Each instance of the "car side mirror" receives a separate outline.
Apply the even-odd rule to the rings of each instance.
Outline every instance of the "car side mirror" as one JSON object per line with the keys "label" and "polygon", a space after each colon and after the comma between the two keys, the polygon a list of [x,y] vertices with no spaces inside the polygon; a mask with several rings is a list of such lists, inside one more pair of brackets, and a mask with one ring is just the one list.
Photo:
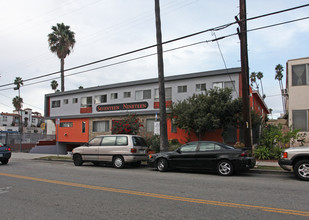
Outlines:
{"label": "car side mirror", "polygon": [[181,149],[179,147],[176,151],[177,153],[181,153]]}

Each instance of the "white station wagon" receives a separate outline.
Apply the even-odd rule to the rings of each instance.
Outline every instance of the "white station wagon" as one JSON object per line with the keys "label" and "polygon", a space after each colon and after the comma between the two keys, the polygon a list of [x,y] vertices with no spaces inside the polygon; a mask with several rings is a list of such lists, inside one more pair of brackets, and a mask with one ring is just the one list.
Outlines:
{"label": "white station wagon", "polygon": [[85,162],[91,162],[96,165],[102,162],[107,163],[112,163],[115,168],[122,168],[128,163],[138,167],[141,163],[141,161],[146,161],[148,158],[148,148],[145,140],[142,136],[132,135],[118,134],[120,135],[104,135],[98,136],[92,139],[84,145],[73,149],[72,153],[75,166],[81,166]]}

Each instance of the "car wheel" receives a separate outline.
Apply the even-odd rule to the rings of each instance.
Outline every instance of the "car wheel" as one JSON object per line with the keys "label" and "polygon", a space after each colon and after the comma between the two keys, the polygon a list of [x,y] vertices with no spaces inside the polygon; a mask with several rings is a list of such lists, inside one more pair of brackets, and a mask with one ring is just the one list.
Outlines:
{"label": "car wheel", "polygon": [[158,160],[156,164],[156,167],[158,171],[162,172],[167,171],[168,167],[168,163],[166,159],[162,158],[158,159]]}
{"label": "car wheel", "polygon": [[9,160],[7,159],[1,161],[3,165],[7,164]]}
{"label": "car wheel", "polygon": [[73,156],[73,161],[75,166],[80,166],[84,163],[83,162],[81,155],[78,154]]}
{"label": "car wheel", "polygon": [[309,160],[300,160],[302,161],[298,161],[295,165],[293,169],[296,176],[298,178],[302,180],[304,180],[309,181]]}
{"label": "car wheel", "polygon": [[217,170],[218,174],[224,176],[228,176],[232,175],[234,171],[233,166],[231,162],[227,160],[221,160],[217,165]]}
{"label": "car wheel", "polygon": [[115,168],[119,168],[120,170],[120,168],[124,168],[125,164],[125,162],[122,156],[118,156],[114,157],[113,161],[113,165]]}

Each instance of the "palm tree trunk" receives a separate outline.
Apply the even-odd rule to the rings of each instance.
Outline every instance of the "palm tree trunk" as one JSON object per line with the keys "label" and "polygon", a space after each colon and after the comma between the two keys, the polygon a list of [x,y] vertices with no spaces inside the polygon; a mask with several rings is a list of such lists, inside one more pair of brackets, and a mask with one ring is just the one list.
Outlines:
{"label": "palm tree trunk", "polygon": [[64,90],[64,58],[61,58],[61,92],[64,92],[65,88]]}
{"label": "palm tree trunk", "polygon": [[264,93],[263,89],[262,80],[260,79],[261,86],[262,92],[262,96],[264,100]]}

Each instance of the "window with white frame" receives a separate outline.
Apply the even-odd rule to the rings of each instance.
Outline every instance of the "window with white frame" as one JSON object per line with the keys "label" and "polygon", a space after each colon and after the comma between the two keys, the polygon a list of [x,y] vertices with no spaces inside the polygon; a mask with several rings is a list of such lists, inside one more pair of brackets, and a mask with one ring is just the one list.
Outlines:
{"label": "window with white frame", "polygon": [[60,100],[54,100],[56,101],[52,101],[52,108],[59,108],[61,104],[60,105]]}
{"label": "window with white frame", "polygon": [[294,110],[292,111],[293,123],[293,128],[296,129],[300,129],[302,131],[308,131],[308,110]]}
{"label": "window with white frame", "polygon": [[94,96],[94,104],[106,103],[107,101],[107,95],[96,95],[98,96]]}
{"label": "window with white frame", "polygon": [[[171,101],[172,99],[172,89],[171,87],[167,87],[166,89],[165,87],[165,97],[166,101]],[[159,90],[157,87],[154,91],[154,101],[159,101]]]}
{"label": "window with white frame", "polygon": [[78,98],[73,98],[72,101],[73,104],[78,103]]}
{"label": "window with white frame", "polygon": [[214,82],[213,85],[213,89],[218,88],[218,89],[222,89],[223,87],[223,82]]}
{"label": "window with white frame", "polygon": [[138,100],[151,99],[151,91],[150,89],[148,90],[141,90],[135,91],[135,99]]}
{"label": "window with white frame", "polygon": [[183,86],[178,86],[178,90],[177,88],[178,93],[186,93],[187,91],[187,85],[181,85]]}
{"label": "window with white frame", "polygon": [[114,99],[118,99],[118,93],[111,93],[111,99],[113,100]]}
{"label": "window with white frame", "polygon": [[203,84],[196,84],[196,92],[206,91],[206,83],[201,83]]}
{"label": "window with white frame", "polygon": [[124,98],[130,98],[131,96],[131,92],[124,92],[123,95]]}
{"label": "window with white frame", "polygon": [[155,119],[146,119],[146,131],[149,132],[154,132],[154,125]]}
{"label": "window with white frame", "polygon": [[88,97],[82,97],[81,100],[81,107],[83,108],[92,107],[92,97],[90,96]]}
{"label": "window with white frame", "polygon": [[293,65],[292,68],[292,86],[307,85],[309,85],[309,64],[302,64],[300,65]]}
{"label": "window with white frame", "polygon": [[4,122],[7,121],[7,116],[2,116],[2,119]]}
{"label": "window with white frame", "polygon": [[109,121],[93,121],[93,132],[108,132],[110,130],[109,127]]}
{"label": "window with white frame", "polygon": [[64,105],[69,103],[68,99],[64,99],[63,102]]}

